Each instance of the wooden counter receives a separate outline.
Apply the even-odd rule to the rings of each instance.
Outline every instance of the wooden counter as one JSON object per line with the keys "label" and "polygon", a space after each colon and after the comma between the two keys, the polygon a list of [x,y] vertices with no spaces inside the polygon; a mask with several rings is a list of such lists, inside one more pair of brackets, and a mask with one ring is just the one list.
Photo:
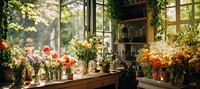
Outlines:
{"label": "wooden counter", "polygon": [[[74,80],[70,80],[64,79],[59,81],[55,81],[45,84],[45,83],[41,81],[40,84],[41,85],[35,85],[31,84],[29,85],[23,86],[23,88],[38,89],[90,89],[99,88],[105,86],[114,84],[115,85],[115,89],[118,89],[119,81],[119,73],[115,72],[117,73],[95,73],[86,75],[82,75],[76,74],[74,76]],[[1,88],[5,89],[7,89],[11,86],[8,85]]]}
{"label": "wooden counter", "polygon": [[141,89],[189,89],[189,85],[175,86],[174,86],[169,83],[162,82],[160,81],[156,81],[152,79],[150,79],[143,77],[138,77],[137,80],[139,81],[138,88]]}

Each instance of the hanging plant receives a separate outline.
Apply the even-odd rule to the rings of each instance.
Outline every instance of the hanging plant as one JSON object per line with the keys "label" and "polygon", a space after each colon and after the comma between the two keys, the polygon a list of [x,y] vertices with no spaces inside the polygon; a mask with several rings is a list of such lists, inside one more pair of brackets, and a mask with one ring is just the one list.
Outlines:
{"label": "hanging plant", "polygon": [[107,3],[107,11],[106,9],[107,15],[108,17],[114,20],[118,20],[121,19],[122,15],[123,17],[122,6],[122,0],[108,0]]}
{"label": "hanging plant", "polygon": [[150,25],[154,27],[155,27],[156,33],[156,37],[157,39],[161,37],[159,36],[163,36],[162,35],[165,31],[165,17],[164,19],[165,6],[169,3],[165,0],[149,0],[149,6],[152,8],[154,8],[154,14],[152,15],[153,19],[150,21]]}

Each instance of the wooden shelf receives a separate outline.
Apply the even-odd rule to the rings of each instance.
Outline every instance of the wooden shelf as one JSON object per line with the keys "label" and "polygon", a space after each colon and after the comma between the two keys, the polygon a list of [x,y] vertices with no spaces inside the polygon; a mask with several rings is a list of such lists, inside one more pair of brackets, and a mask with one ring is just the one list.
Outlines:
{"label": "wooden shelf", "polygon": [[116,42],[113,44],[148,44],[145,42]]}
{"label": "wooden shelf", "polygon": [[117,23],[121,24],[130,23],[136,22],[145,21],[147,20],[147,17],[141,17],[143,18],[138,18],[125,20],[122,20]]}
{"label": "wooden shelf", "polygon": [[127,5],[124,5],[124,7],[136,6],[143,5],[144,5],[148,2],[146,0],[145,1],[135,2],[136,3],[131,3]]}

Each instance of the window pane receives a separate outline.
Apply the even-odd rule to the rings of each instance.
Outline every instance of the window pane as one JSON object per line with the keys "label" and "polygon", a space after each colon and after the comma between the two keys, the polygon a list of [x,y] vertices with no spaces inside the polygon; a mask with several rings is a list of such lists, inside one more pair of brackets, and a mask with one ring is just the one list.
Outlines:
{"label": "window pane", "polygon": [[103,20],[102,16],[103,16],[102,12],[103,14],[103,6],[101,5],[96,5],[96,30],[102,30],[103,24],[102,25]]}
{"label": "window pane", "polygon": [[110,20],[108,16],[107,17],[105,13],[104,15],[104,31],[109,31],[112,30],[108,27],[110,27]]}
{"label": "window pane", "polygon": [[186,5],[188,6],[181,6],[180,9],[180,19],[183,20],[189,20],[189,14],[192,10],[192,6],[190,5]]}
{"label": "window pane", "polygon": [[192,3],[192,0],[180,0],[180,1],[181,4],[185,4]]}
{"label": "window pane", "polygon": [[196,4],[195,7],[195,19],[200,19],[200,4]]}
{"label": "window pane", "polygon": [[170,34],[176,34],[176,25],[171,25],[167,27],[167,35]]}
{"label": "window pane", "polygon": [[168,3],[167,7],[171,6],[175,6],[176,3],[175,0],[168,0]]}
{"label": "window pane", "polygon": [[[96,3],[103,4],[103,0],[96,0]],[[104,0],[106,1],[108,0]]]}
{"label": "window pane", "polygon": [[167,19],[170,21],[176,21],[176,12],[175,8],[167,8]]}
{"label": "window pane", "polygon": [[200,0],[193,0],[196,2],[200,2]]}
{"label": "window pane", "polygon": [[[111,33],[104,33],[104,40],[103,38],[104,43],[108,43],[108,47],[110,47],[108,49],[110,52],[111,48]],[[98,37],[99,36],[103,37],[103,33],[98,32],[96,33]]]}
{"label": "window pane", "polygon": [[180,27],[181,30],[186,30],[188,28],[188,24],[181,24]]}

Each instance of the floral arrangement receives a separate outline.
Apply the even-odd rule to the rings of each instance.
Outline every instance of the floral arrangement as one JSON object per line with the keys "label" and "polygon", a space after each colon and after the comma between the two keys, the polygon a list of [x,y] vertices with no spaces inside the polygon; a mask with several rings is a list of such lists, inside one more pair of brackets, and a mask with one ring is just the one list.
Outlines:
{"label": "floral arrangement", "polygon": [[193,56],[193,57],[190,61],[189,59],[190,72],[195,73],[196,79],[200,80],[200,75],[199,77],[200,71],[200,51],[196,51],[198,52],[194,55]]}
{"label": "floral arrangement", "polygon": [[68,74],[72,73],[72,68],[71,67],[76,63],[76,59],[73,57],[68,56],[70,55],[65,55],[61,57],[61,63],[65,68],[66,66],[66,74]]}
{"label": "floral arrangement", "polygon": [[85,40],[80,40],[79,38],[75,37],[75,38],[71,40],[69,47],[69,49],[73,49],[71,50],[75,51],[75,56],[76,58],[77,56],[78,60],[83,60],[87,61],[91,60],[95,60],[97,56],[97,53],[100,49],[101,51],[100,43],[101,45],[101,41],[100,38],[94,35],[89,35],[91,36],[87,36]]}

